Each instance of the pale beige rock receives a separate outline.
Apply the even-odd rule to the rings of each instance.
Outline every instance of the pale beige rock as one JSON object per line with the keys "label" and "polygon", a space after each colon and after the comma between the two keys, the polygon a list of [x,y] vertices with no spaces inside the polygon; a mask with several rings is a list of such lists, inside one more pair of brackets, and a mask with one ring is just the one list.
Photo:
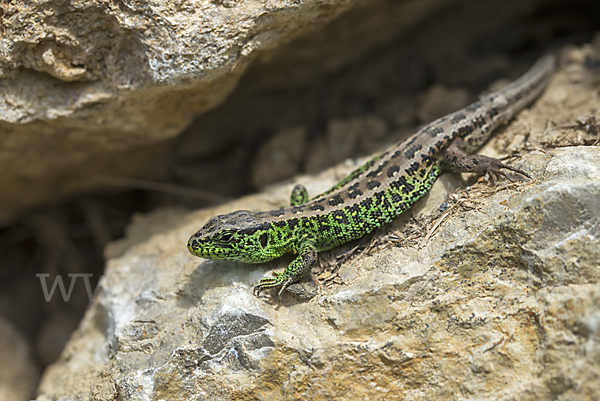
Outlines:
{"label": "pale beige rock", "polygon": [[[534,180],[493,187],[481,182],[450,198],[446,209],[439,203],[454,186],[456,176],[445,174],[409,213],[433,214],[437,219],[421,226],[401,217],[376,235],[382,245],[341,265],[339,273],[341,283],[327,284],[313,300],[295,303],[288,296],[280,307],[252,296],[252,286],[271,270],[284,268],[290,258],[259,265],[203,260],[191,256],[184,247],[188,237],[213,215],[241,209],[266,210],[288,205],[292,183],[215,208],[186,215],[176,227],[159,220],[149,239],[132,241],[130,247],[116,245],[120,255],[109,262],[100,292],[58,362],[45,371],[38,400],[91,399],[253,400],[257,399],[338,400],[370,399],[591,400],[600,392],[600,202],[600,149],[596,146],[571,146],[557,149],[532,150],[513,164],[531,173]],[[526,131],[530,140],[542,138],[551,118],[566,138],[591,138],[598,127],[590,120],[598,108],[593,73],[584,69],[579,81],[571,84],[563,69],[557,73],[548,91],[526,112],[501,131],[484,152],[518,145],[514,138]],[[322,192],[359,165],[350,160],[316,177],[299,177],[312,194]],[[567,127],[571,113],[589,115],[589,125]],[[565,107],[572,91],[585,100],[577,111]],[[415,240],[402,242],[412,223],[417,225]],[[555,96],[562,89],[568,96]]]}
{"label": "pale beige rock", "polygon": [[[370,17],[349,20],[335,36],[352,39],[352,48],[331,50],[336,41],[328,41],[319,50],[307,45],[298,52],[308,71],[301,72],[304,78],[331,71],[360,56],[377,44],[386,41],[455,0],[405,0],[400,2],[388,0],[308,0],[220,1],[206,0],[154,2],[88,1],[19,1],[4,2],[0,14],[0,118],[0,182],[0,223],[5,222],[30,207],[57,200],[78,192],[103,189],[112,182],[109,177],[139,177],[154,179],[166,176],[169,141],[189,125],[194,117],[220,105],[234,89],[250,64],[260,56],[263,62],[273,56],[280,45],[321,28],[350,9],[366,9]],[[266,70],[262,86],[281,85],[281,78]]]}
{"label": "pale beige rock", "polygon": [[[211,215],[237,209],[265,209],[286,203],[291,185],[188,216],[189,224],[156,236],[109,263],[100,294],[58,363],[47,371],[40,387],[42,401],[68,395],[81,400],[91,396],[91,387],[130,399],[303,399],[410,398],[417,399],[465,398],[516,400],[533,396],[543,399],[588,399],[598,389],[600,342],[597,320],[600,315],[600,162],[598,147],[579,147],[529,154],[519,162],[534,174],[536,181],[506,188],[492,195],[487,184],[474,186],[467,199],[476,205],[474,210],[450,213],[433,236],[418,246],[391,247],[352,262],[343,284],[325,289],[311,301],[277,308],[251,295],[252,287],[268,269],[284,267],[288,260],[256,265],[196,259],[183,248],[188,236]],[[446,192],[444,181],[437,182],[431,196]],[[335,175],[333,170],[318,180],[331,185]],[[438,203],[420,211],[436,210]]]}
{"label": "pale beige rock", "polygon": [[374,142],[377,143],[387,134],[387,128],[385,122],[373,115],[366,115],[345,120],[335,119],[328,124],[326,135],[328,147],[330,154],[330,159],[337,163],[342,161],[349,157],[353,152],[355,147],[359,147],[366,150],[375,151],[372,147],[369,150],[369,144]]}
{"label": "pale beige rock", "polygon": [[2,188],[0,192],[0,221],[29,206],[84,189],[97,188],[106,183],[99,176],[156,176],[162,172],[165,149],[160,144],[177,134],[190,123],[193,116],[216,106],[233,90],[249,63],[260,53],[292,38],[322,25],[342,12],[351,3],[345,0],[324,2],[310,0],[294,1],[269,1],[215,2],[206,0],[187,2],[117,2],[91,1],[47,2],[13,1],[7,4],[2,20],[4,34],[0,38],[0,91],[4,94],[0,107],[0,127],[3,132],[0,147],[5,150],[0,157]]}

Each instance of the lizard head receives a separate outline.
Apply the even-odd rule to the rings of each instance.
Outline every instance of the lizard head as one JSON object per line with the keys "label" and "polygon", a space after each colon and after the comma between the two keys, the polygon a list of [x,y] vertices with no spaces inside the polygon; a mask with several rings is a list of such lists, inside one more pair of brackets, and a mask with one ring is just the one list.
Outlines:
{"label": "lizard head", "polygon": [[275,245],[271,244],[269,232],[271,225],[260,218],[257,213],[242,210],[223,215],[212,217],[203,227],[190,237],[188,244],[188,249],[193,255],[208,259],[231,260],[253,263],[262,263],[279,257],[284,252],[277,252]]}

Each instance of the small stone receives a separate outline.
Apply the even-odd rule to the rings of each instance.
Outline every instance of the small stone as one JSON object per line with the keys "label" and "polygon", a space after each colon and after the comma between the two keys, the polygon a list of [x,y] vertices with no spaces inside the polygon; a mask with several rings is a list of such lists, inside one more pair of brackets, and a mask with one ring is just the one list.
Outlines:
{"label": "small stone", "polygon": [[449,88],[441,84],[435,84],[427,90],[422,99],[421,104],[417,111],[417,116],[421,123],[428,123],[440,117],[465,107],[469,102],[470,96],[467,90],[460,88]]}
{"label": "small stone", "polygon": [[382,138],[389,132],[384,121],[378,117],[373,115],[366,115],[344,120],[336,119],[331,121],[328,125],[326,136],[331,159],[335,163],[341,162],[347,158],[361,154],[370,153],[376,150],[373,144],[380,143]]}
{"label": "small stone", "polygon": [[307,131],[305,127],[298,126],[280,131],[261,146],[252,163],[251,181],[253,187],[259,189],[276,182],[289,178],[298,173],[304,156],[306,147]]}
{"label": "small stone", "polygon": [[286,288],[287,291],[293,294],[300,299],[311,299],[315,297],[318,293],[318,287],[316,283],[311,280],[308,281],[297,283],[291,285]]}

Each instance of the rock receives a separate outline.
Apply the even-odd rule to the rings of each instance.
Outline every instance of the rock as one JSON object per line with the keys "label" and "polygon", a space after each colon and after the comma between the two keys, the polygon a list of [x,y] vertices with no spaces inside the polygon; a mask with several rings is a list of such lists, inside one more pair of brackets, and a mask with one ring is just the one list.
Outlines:
{"label": "rock", "polygon": [[274,2],[218,1],[116,3],[101,1],[48,1],[43,5],[26,1],[12,1],[3,7],[1,25],[0,89],[4,100],[0,105],[0,125],[3,131],[0,147],[13,150],[0,154],[2,189],[0,193],[0,221],[11,218],[15,213],[42,202],[63,198],[66,194],[107,185],[96,176],[135,176],[156,177],[164,170],[166,153],[165,141],[181,132],[195,116],[220,104],[235,87],[249,64],[262,52],[323,25],[349,7],[348,0],[326,2],[303,0]]}
{"label": "rock", "polygon": [[[407,88],[417,88],[429,78],[414,49],[426,49],[428,61],[441,48],[438,71],[456,70],[447,66],[448,54],[463,54],[467,37],[494,37],[516,18],[524,18],[520,1],[499,4],[450,0],[292,0],[270,1],[206,0],[153,2],[83,1],[48,0],[42,3],[18,0],[3,3],[0,22],[0,89],[4,101],[0,105],[0,182],[0,224],[6,224],[28,209],[84,192],[121,188],[117,179],[175,180],[182,185],[199,185],[204,190],[232,195],[232,188],[246,188],[247,183],[228,178],[214,188],[206,186],[212,177],[179,181],[195,175],[188,159],[172,152],[174,138],[187,128],[198,136],[180,147],[194,150],[210,159],[233,143],[258,143],[259,137],[280,127],[306,123],[307,114],[317,126],[333,117],[344,118],[369,112],[370,104],[380,101],[382,90],[393,96]],[[223,112],[226,124],[213,127],[193,118],[219,106],[234,90],[244,76],[247,97]],[[288,89],[313,87],[313,94],[283,110],[263,100],[297,99],[299,93]],[[347,69],[348,65],[374,61],[369,79],[359,79]],[[226,177],[235,163],[206,163],[204,170]],[[372,58],[384,47],[393,48],[397,59],[411,61],[406,63]],[[332,95],[320,100],[322,89],[337,75]],[[470,59],[458,58],[452,66],[475,65],[473,70],[483,70]],[[272,111],[278,124],[266,127],[260,124]],[[437,38],[450,30],[461,33],[444,41]],[[229,153],[230,158],[247,160],[242,151]],[[419,22],[426,35],[411,36]],[[239,164],[233,174],[245,173],[249,166]],[[396,40],[409,37],[397,53]],[[460,83],[449,80],[448,85],[459,87]],[[461,21],[461,29],[455,31],[456,21]],[[433,47],[426,37],[435,37]],[[291,119],[282,121],[283,112]],[[503,42],[504,48],[516,47]]]}
{"label": "rock", "polygon": [[[345,120],[334,119],[328,125],[326,134],[331,160],[338,163],[349,157],[353,152],[355,147],[367,148],[370,143],[377,142],[388,133],[385,122],[373,115],[367,115]],[[374,151],[374,149],[369,150]]]}
{"label": "rock", "polygon": [[330,121],[327,127],[326,138],[324,141],[314,141],[306,157],[305,169],[309,172],[317,172],[336,163],[338,163],[355,154],[358,148],[363,152],[374,152],[380,145],[383,139],[388,133],[388,128],[383,120],[374,115],[357,116],[350,119],[334,119]]}
{"label": "rock", "polygon": [[0,316],[0,362],[0,399],[4,401],[18,401],[29,400],[34,397],[36,387],[40,372],[32,357],[31,348],[27,342],[8,321]]}
{"label": "rock", "polygon": [[306,152],[307,131],[305,127],[299,126],[278,131],[271,139],[263,144],[255,156],[252,164],[251,181],[254,188],[263,188],[269,184],[281,181],[299,173],[299,169]]}
{"label": "rock", "polygon": [[[189,224],[154,237],[109,263],[100,294],[85,316],[78,333],[72,338],[59,362],[47,370],[40,387],[41,400],[70,396],[83,400],[93,396],[89,389],[112,389],[112,395],[133,399],[228,399],[233,398],[302,399],[397,398],[409,394],[416,399],[461,398],[467,394],[479,398],[521,399],[531,393],[540,398],[578,399],[598,392],[600,341],[597,320],[600,313],[600,153],[597,147],[576,147],[529,154],[521,159],[518,166],[532,172],[537,180],[495,191],[487,183],[473,186],[463,200],[450,207],[436,233],[416,246],[388,247],[352,262],[353,275],[347,275],[343,284],[324,289],[310,302],[291,304],[277,308],[251,295],[252,287],[268,269],[284,267],[288,260],[255,265],[197,259],[186,253],[184,245],[188,236],[210,216],[230,210],[263,208],[274,199],[283,205],[291,185],[189,216]],[[433,193],[445,192],[445,184],[439,180]],[[467,202],[476,205],[472,211],[459,211]],[[334,182],[331,171],[319,179]]]}
{"label": "rock", "polygon": [[408,96],[403,96],[399,95],[386,100],[382,105],[378,107],[378,112],[388,120],[393,122],[394,127],[411,127],[415,125],[416,119],[416,112],[413,98]]}
{"label": "rock", "polygon": [[457,88],[448,88],[441,84],[435,84],[427,91],[423,97],[422,102],[416,113],[419,120],[423,123],[427,123],[454,111],[462,108],[469,104],[470,97],[468,92],[463,89]]}
{"label": "rock", "polygon": [[[39,401],[65,399],[170,399],[174,400],[279,399],[550,399],[565,400],[592,399],[599,393],[600,239],[600,149],[596,146],[568,146],[572,140],[590,144],[597,140],[598,125],[593,116],[598,107],[593,70],[572,66],[557,73],[548,91],[530,108],[499,133],[483,153],[510,147],[524,153],[514,165],[532,174],[534,180],[491,186],[481,180],[467,189],[447,196],[457,175],[444,174],[429,193],[408,212],[374,235],[370,247],[355,253],[339,266],[328,266],[317,295],[309,301],[286,296],[282,305],[252,295],[252,286],[272,269],[284,269],[290,257],[260,265],[197,259],[185,250],[187,238],[213,215],[241,209],[268,211],[288,204],[292,183],[185,216],[177,226],[131,240],[129,247],[114,245],[118,256],[109,261],[100,291],[58,362],[47,368],[39,388]],[[358,165],[349,160],[317,177],[299,177],[311,194],[321,193]],[[561,133],[554,144],[564,148],[544,147],[542,139],[550,118]],[[351,244],[319,256],[323,262],[350,251],[357,244]],[[589,115],[584,121],[572,118],[571,92],[577,91],[578,114]],[[566,70],[580,78],[570,83]]]}

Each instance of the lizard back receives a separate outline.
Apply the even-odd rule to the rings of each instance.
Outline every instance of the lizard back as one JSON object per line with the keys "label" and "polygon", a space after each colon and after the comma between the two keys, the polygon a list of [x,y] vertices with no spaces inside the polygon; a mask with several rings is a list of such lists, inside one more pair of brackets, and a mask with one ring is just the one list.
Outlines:
{"label": "lizard back", "polygon": [[318,234],[321,239],[316,243],[319,250],[329,249],[362,236],[392,219],[407,209],[430,189],[440,172],[436,162],[438,155],[458,137],[466,139],[470,153],[480,147],[489,139],[491,132],[535,99],[544,89],[553,72],[555,61],[554,56],[548,55],[539,60],[527,73],[501,90],[488,95],[464,108],[430,123],[402,142],[370,160],[328,191],[315,197],[305,204],[266,212],[258,212],[256,216],[281,228],[290,223],[292,230],[303,227]]}

